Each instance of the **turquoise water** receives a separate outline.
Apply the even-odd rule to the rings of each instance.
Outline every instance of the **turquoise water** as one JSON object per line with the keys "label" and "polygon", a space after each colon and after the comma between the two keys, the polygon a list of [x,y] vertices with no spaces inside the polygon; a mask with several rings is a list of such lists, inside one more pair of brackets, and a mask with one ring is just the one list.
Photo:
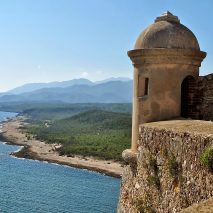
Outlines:
{"label": "turquoise water", "polygon": [[5,121],[8,119],[13,117],[17,115],[17,113],[8,112],[4,112],[0,111],[0,122]]}
{"label": "turquoise water", "polygon": [[31,213],[36,212],[43,213],[47,212],[54,213],[110,213],[116,212],[116,208],[118,199],[120,180],[118,179],[102,175],[97,173],[54,164],[24,159],[19,159],[9,156],[10,153],[19,149],[21,147],[8,145],[0,142],[0,213]]}

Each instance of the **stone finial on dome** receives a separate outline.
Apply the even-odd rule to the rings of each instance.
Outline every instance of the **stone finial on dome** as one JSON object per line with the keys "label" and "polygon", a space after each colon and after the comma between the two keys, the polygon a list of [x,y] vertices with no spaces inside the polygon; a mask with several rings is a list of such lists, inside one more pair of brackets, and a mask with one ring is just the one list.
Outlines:
{"label": "stone finial on dome", "polygon": [[180,21],[178,17],[173,15],[171,12],[167,11],[165,12],[160,16],[155,19],[155,22],[164,21],[173,22],[180,23]]}

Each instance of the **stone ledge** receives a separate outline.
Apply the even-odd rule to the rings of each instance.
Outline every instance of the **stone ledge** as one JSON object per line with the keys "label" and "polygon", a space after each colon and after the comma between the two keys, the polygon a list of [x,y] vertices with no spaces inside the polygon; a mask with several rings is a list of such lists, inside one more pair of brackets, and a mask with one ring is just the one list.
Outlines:
{"label": "stone ledge", "polygon": [[151,127],[159,129],[172,130],[172,131],[180,133],[180,132],[185,133],[185,132],[194,134],[211,135],[213,136],[213,122],[209,121],[193,120],[181,118],[177,118],[179,119],[165,121],[153,122],[139,125],[141,130],[141,127]]}

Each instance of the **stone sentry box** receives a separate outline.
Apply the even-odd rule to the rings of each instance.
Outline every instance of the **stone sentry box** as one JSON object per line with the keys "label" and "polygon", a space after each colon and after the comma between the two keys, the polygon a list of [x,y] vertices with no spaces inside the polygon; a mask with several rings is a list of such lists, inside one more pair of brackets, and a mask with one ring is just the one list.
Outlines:
{"label": "stone sentry box", "polygon": [[163,120],[166,120],[181,116],[184,117],[196,118],[196,113],[195,104],[197,100],[195,96],[194,89],[196,86],[196,81],[199,75],[199,68],[203,59],[205,58],[206,54],[205,52],[201,51],[197,40],[195,36],[188,28],[181,24],[177,16],[175,16],[169,12],[165,12],[162,16],[156,18],[154,23],[144,30],[139,36],[136,42],[134,49],[129,51],[128,54],[134,66],[134,82],[133,103],[132,126],[132,141],[131,150],[126,150],[123,154],[125,161],[134,160],[137,150],[139,135],[139,125],[144,123]]}

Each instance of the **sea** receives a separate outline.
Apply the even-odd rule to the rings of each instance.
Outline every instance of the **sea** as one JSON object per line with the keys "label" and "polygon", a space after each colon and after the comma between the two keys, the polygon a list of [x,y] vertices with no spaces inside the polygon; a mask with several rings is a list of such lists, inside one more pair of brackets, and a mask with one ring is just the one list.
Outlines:
{"label": "sea", "polygon": [[[94,172],[46,162],[16,158],[10,155],[11,152],[18,151],[22,147],[6,144],[3,140],[0,143],[0,213],[81,213],[112,213],[116,212],[118,200],[120,184],[120,179],[107,176]],[[16,113],[0,112],[0,122],[4,121],[17,115]]]}

